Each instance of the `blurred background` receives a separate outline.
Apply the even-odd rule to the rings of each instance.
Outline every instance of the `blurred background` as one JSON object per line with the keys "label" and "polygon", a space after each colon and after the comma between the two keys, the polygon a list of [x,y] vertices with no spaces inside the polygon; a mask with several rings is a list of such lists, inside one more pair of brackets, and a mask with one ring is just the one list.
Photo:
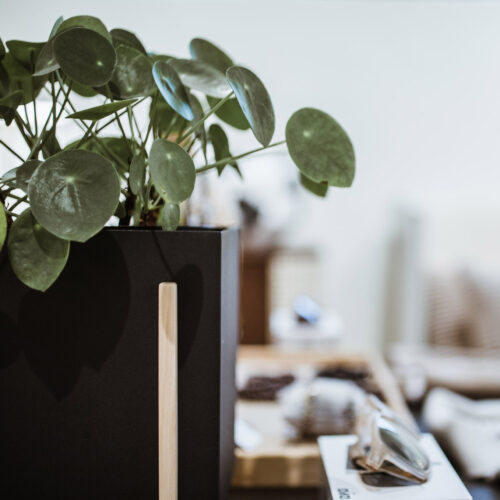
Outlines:
{"label": "blurred background", "polygon": [[[40,4],[27,0],[0,0],[0,34],[3,39],[45,40],[56,17],[82,14],[97,15],[109,28],[122,27],[137,33],[148,50],[189,58],[188,43],[194,37],[206,38],[221,47],[236,61],[252,69],[264,82],[273,100],[277,121],[275,140],[283,139],[286,121],[296,109],[307,106],[324,109],[342,125],[353,141],[358,171],[352,189],[330,189],[326,199],[318,199],[299,186],[296,170],[284,150],[276,149],[239,162],[244,181],[230,168],[219,179],[214,171],[202,177],[191,208],[190,224],[241,225],[243,230],[242,343],[373,349],[387,354],[409,403],[420,401],[428,386],[443,386],[475,397],[500,395],[500,71],[500,2],[481,0],[362,0],[240,0],[222,1],[88,0],[83,4],[54,0]],[[227,128],[233,155],[259,146],[251,134]],[[0,149],[0,174],[17,165],[7,151]],[[1,126],[0,135],[12,145],[14,129]],[[71,141],[73,131],[68,123],[66,140]],[[16,150],[24,152],[21,140]]]}

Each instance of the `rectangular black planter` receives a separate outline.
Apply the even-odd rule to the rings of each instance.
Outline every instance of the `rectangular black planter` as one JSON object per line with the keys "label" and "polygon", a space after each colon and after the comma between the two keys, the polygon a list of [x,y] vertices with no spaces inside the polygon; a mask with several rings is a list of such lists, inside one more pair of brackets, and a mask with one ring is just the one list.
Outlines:
{"label": "rectangular black planter", "polygon": [[158,499],[158,284],[170,280],[178,284],[179,454],[179,499],[226,499],[233,466],[233,427],[235,392],[234,365],[238,333],[239,247],[237,230],[187,229],[169,232],[153,229],[109,228],[83,244],[72,244],[69,262],[58,281],[44,294],[23,286],[12,273],[4,250],[0,263],[0,497],[5,499],[138,500]]}

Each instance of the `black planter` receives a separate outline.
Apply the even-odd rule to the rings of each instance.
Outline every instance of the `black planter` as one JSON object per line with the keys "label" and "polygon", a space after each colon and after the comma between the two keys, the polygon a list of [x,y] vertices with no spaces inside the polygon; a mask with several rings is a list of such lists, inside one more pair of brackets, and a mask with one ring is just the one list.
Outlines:
{"label": "black planter", "polygon": [[171,280],[178,284],[179,454],[179,499],[226,499],[233,465],[234,368],[238,331],[238,298],[239,246],[237,230],[182,229],[172,233],[151,229],[105,229],[85,244],[72,244],[69,262],[58,281],[44,294],[23,286],[12,273],[4,251],[0,261],[0,476],[0,498],[7,500],[27,499],[102,500],[158,500],[158,283]]}

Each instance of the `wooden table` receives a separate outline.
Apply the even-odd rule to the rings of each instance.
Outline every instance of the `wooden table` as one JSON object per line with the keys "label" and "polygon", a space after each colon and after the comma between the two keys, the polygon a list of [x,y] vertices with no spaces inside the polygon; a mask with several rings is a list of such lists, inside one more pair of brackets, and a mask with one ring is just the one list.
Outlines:
{"label": "wooden table", "polygon": [[[318,488],[322,483],[322,469],[319,448],[315,441],[292,442],[285,437],[285,424],[278,403],[272,402],[237,401],[236,415],[254,426],[263,436],[263,441],[259,447],[250,451],[236,450],[236,461],[232,487],[241,488]],[[237,357],[239,370],[247,368],[255,372],[274,370],[284,372],[295,368],[299,365],[309,365],[317,369],[334,365],[365,367],[374,375],[375,381],[382,391],[388,404],[410,424],[415,425],[392,374],[380,356],[374,352],[362,351],[355,352],[342,350],[322,351],[289,351],[270,346],[242,346]]]}

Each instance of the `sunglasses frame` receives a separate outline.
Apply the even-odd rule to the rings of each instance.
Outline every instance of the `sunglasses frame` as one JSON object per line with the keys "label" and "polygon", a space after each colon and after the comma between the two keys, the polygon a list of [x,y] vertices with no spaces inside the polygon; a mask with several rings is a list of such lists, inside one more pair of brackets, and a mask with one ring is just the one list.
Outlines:
{"label": "sunglasses frame", "polygon": [[[351,460],[359,467],[365,468],[367,472],[383,472],[399,478],[420,483],[427,481],[430,475],[430,463],[425,453],[420,448],[418,442],[418,434],[401,420],[394,412],[374,396],[370,396],[367,400],[367,404],[364,410],[360,414],[356,423],[356,432],[359,440],[350,448],[349,453]],[[414,445],[427,459],[429,465],[425,468],[416,467],[385,443],[380,433],[382,426],[388,426],[395,428],[395,432],[405,432],[411,440],[415,440]]]}

